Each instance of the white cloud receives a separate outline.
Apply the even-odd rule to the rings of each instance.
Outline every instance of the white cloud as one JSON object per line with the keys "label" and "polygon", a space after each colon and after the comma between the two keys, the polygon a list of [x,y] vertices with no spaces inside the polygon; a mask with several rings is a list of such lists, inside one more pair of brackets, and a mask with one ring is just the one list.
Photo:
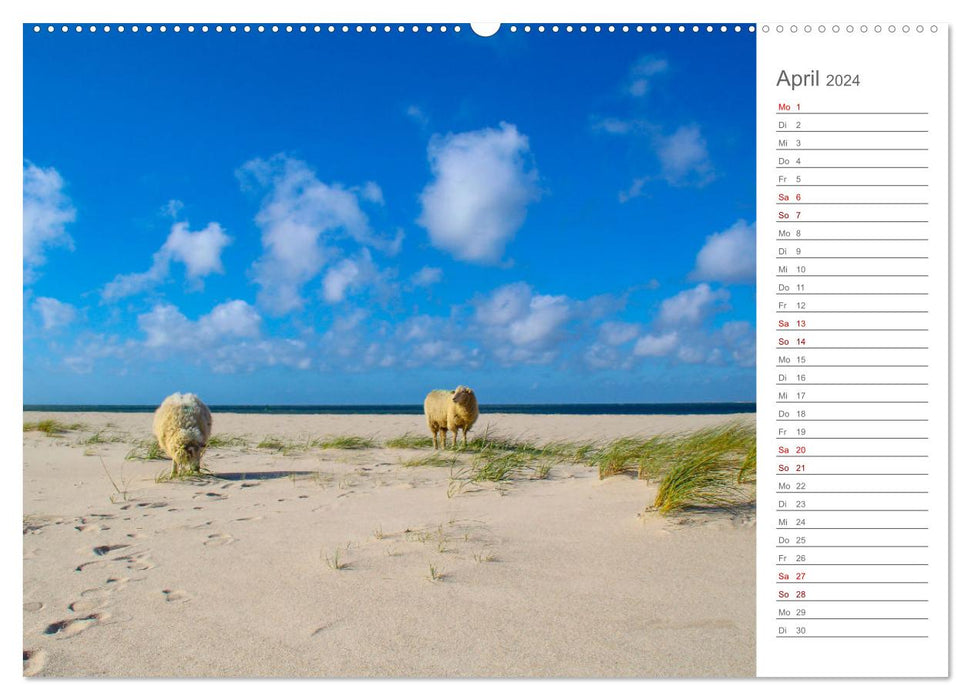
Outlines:
{"label": "white cloud", "polygon": [[411,285],[418,287],[427,287],[439,283],[443,277],[443,272],[442,268],[425,266],[423,267],[411,277]]}
{"label": "white cloud", "polygon": [[371,255],[367,249],[363,249],[359,256],[346,258],[329,268],[323,277],[322,286],[324,299],[330,303],[338,303],[344,300],[348,294],[380,280],[381,276],[373,262]]}
{"label": "white cloud", "polygon": [[668,355],[677,347],[679,338],[678,333],[673,331],[662,335],[650,334],[644,336],[638,340],[634,347],[634,355],[644,357],[655,357]]}
{"label": "white cloud", "polygon": [[705,244],[698,254],[695,268],[691,276],[694,279],[727,283],[754,283],[756,271],[756,233],[755,224],[749,224],[743,220],[739,220],[728,229],[708,236]]}
{"label": "white cloud", "polygon": [[138,325],[145,334],[145,346],[149,348],[171,348],[205,350],[235,339],[259,337],[261,318],[254,308],[242,300],[233,300],[218,305],[196,321],[191,321],[172,304],[158,304],[149,312],[138,316]]}
{"label": "white cloud", "polygon": [[34,302],[33,306],[40,315],[42,320],[42,325],[44,330],[51,330],[71,324],[77,318],[77,310],[71,304],[65,303],[53,298],[45,297],[38,297]]}
{"label": "white cloud", "polygon": [[495,264],[501,261],[506,246],[513,238],[525,220],[528,204],[539,199],[538,172],[531,164],[528,140],[514,125],[502,123],[498,129],[490,128],[433,138],[428,147],[428,156],[434,180],[425,187],[420,196],[422,211],[418,221],[428,232],[433,245],[452,254],[456,259],[483,264]]}
{"label": "white cloud", "polygon": [[329,184],[321,182],[307,163],[278,154],[268,160],[254,159],[240,168],[237,174],[244,189],[253,188],[267,192],[255,220],[262,232],[263,254],[253,265],[254,276],[261,289],[258,299],[261,305],[276,313],[285,313],[303,306],[302,287],[318,274],[335,251],[333,247],[338,240],[346,238],[389,254],[396,254],[400,249],[403,235],[400,231],[392,238],[378,236],[372,230],[367,216],[361,208],[360,200],[372,202],[382,198],[378,185],[367,182],[359,192],[337,183]]}
{"label": "white cloud", "polygon": [[492,347],[494,354],[504,363],[545,363],[551,361],[557,354],[556,346],[567,336],[567,324],[576,317],[577,304],[565,296],[534,294],[530,286],[521,282],[498,288],[487,298],[476,303],[475,320],[478,324],[477,334]]}
{"label": "white cloud", "polygon": [[638,334],[640,330],[639,324],[611,321],[603,323],[600,327],[599,332],[600,340],[607,345],[612,346],[622,345],[634,339]]}
{"label": "white cloud", "polygon": [[729,350],[732,358],[737,364],[747,367],[754,366],[756,357],[755,337],[755,329],[748,321],[731,321],[724,324],[719,330],[719,337]]}
{"label": "white cloud", "polygon": [[703,186],[714,178],[713,168],[710,162],[706,142],[697,126],[682,126],[669,135],[658,135],[655,144],[664,179],[671,185],[692,185]]}
{"label": "white cloud", "polygon": [[76,220],[76,212],[70,200],[64,192],[65,184],[57,169],[39,167],[26,160],[23,165],[23,259],[25,284],[32,282],[38,268],[46,262],[46,252],[48,248],[63,247],[73,250],[73,242],[66,230],[66,225]]}
{"label": "white cloud", "polygon": [[168,278],[172,261],[185,265],[187,278],[193,285],[200,285],[202,278],[211,274],[224,272],[221,260],[222,251],[232,240],[218,223],[212,222],[200,231],[192,232],[187,222],[176,222],[172,227],[164,244],[153,256],[153,263],[147,272],[118,275],[102,289],[102,296],[107,302],[141,293],[163,282]]}
{"label": "white cloud", "polygon": [[721,310],[730,297],[729,291],[723,289],[713,290],[708,284],[702,283],[693,288],[681,292],[663,301],[658,316],[658,322],[664,327],[691,326],[696,326],[709,315],[717,310]]}
{"label": "white cloud", "polygon": [[138,325],[145,335],[144,341],[127,349],[127,357],[140,357],[147,352],[169,359],[173,353],[180,353],[188,362],[208,364],[213,371],[220,373],[249,372],[261,367],[284,366],[305,370],[313,366],[305,341],[291,338],[263,338],[260,329],[262,320],[258,312],[249,304],[241,300],[232,300],[218,305],[195,321],[189,319],[176,307],[170,304],[159,304],[149,312],[138,316]]}
{"label": "white cloud", "polygon": [[627,86],[627,92],[634,97],[642,97],[647,94],[653,77],[667,72],[669,66],[666,59],[648,55],[640,58],[634,63],[630,70]]}

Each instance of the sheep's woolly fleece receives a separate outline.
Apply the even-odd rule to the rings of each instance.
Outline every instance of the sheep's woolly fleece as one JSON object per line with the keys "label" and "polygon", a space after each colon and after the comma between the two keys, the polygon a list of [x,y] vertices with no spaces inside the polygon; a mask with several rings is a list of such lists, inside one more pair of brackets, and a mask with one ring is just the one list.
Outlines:
{"label": "sheep's woolly fleece", "polygon": [[424,409],[428,426],[433,435],[434,446],[438,447],[440,432],[442,436],[443,446],[447,448],[447,433],[450,431],[454,433],[453,445],[457,444],[458,431],[463,429],[463,437],[467,442],[467,433],[478,418],[478,405],[474,392],[469,388],[461,385],[453,391],[443,390],[432,390],[426,397],[424,404]]}
{"label": "sheep's woolly fleece", "polygon": [[167,397],[155,412],[153,430],[160,446],[173,461],[173,476],[183,471],[198,472],[201,468],[201,459],[211,433],[212,423],[211,413],[207,406],[194,394],[175,393]]}

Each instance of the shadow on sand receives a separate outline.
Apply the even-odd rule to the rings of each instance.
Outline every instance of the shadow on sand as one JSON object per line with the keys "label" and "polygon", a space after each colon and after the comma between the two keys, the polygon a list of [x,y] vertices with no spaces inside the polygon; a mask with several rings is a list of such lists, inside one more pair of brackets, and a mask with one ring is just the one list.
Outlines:
{"label": "shadow on sand", "polygon": [[220,472],[211,474],[210,478],[215,480],[238,481],[246,481],[265,480],[285,478],[309,477],[317,473],[312,471],[256,471],[252,472]]}

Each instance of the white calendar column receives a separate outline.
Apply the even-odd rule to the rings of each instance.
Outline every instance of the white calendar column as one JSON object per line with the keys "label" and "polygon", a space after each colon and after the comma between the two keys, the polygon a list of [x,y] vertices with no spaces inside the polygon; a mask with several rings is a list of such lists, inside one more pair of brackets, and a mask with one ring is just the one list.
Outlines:
{"label": "white calendar column", "polygon": [[942,676],[948,673],[948,434],[948,209],[947,26],[929,24],[831,25],[759,24],[758,65],[758,675],[763,676]]}

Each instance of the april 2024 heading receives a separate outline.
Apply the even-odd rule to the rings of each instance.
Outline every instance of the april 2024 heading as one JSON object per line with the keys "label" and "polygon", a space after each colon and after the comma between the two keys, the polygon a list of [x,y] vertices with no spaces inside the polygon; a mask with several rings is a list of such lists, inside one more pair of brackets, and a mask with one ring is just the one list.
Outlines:
{"label": "april 2024 heading", "polygon": [[824,80],[819,69],[803,73],[790,73],[785,70],[781,71],[775,86],[786,85],[792,90],[804,87],[845,87],[860,86],[860,74],[838,73],[825,75]]}

